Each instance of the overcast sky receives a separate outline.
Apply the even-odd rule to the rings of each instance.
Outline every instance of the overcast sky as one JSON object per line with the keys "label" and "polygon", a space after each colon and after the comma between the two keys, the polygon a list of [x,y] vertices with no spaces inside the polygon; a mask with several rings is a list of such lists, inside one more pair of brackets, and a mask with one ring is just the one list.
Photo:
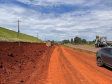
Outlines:
{"label": "overcast sky", "polygon": [[45,36],[47,40],[55,40],[60,41],[65,39],[69,39],[73,38],[77,36],[85,39],[88,41],[92,41],[94,40],[96,35],[103,36],[107,36],[107,39],[111,41],[112,41],[112,0],[0,0],[0,26],[16,31],[17,31],[18,25],[17,21],[18,19],[21,21],[20,24],[20,32],[23,33],[34,36],[36,37],[38,32],[38,35],[39,39],[45,40]]}

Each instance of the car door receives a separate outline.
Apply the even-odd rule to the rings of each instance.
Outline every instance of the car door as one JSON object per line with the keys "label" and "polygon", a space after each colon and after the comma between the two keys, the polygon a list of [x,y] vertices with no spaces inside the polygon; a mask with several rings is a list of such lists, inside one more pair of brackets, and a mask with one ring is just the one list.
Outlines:
{"label": "car door", "polygon": [[112,67],[112,49],[111,47],[110,53],[109,57],[110,55],[109,63],[109,65],[110,63]]}
{"label": "car door", "polygon": [[102,52],[101,55],[103,60],[106,64],[111,65],[112,63],[112,55],[110,54],[111,48],[105,48],[103,50],[102,48]]}

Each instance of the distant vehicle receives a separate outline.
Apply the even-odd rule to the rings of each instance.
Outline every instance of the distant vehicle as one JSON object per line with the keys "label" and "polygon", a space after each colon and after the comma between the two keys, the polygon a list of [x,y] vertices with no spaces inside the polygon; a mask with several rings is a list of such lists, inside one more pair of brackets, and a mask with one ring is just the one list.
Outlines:
{"label": "distant vehicle", "polygon": [[61,42],[57,43],[60,45],[63,43]]}
{"label": "distant vehicle", "polygon": [[107,37],[101,36],[103,37],[98,36],[100,37],[96,37],[94,45],[96,47],[100,47],[107,46]]}
{"label": "distant vehicle", "polygon": [[94,46],[97,48],[98,47],[99,47],[112,46],[112,45],[107,42],[107,37],[103,36],[102,37],[98,36],[97,36],[95,40]]}
{"label": "distant vehicle", "polygon": [[108,47],[109,46],[105,47],[104,47],[97,51],[96,56],[97,65],[101,67],[101,66],[105,65],[111,68],[112,68],[112,46]]}

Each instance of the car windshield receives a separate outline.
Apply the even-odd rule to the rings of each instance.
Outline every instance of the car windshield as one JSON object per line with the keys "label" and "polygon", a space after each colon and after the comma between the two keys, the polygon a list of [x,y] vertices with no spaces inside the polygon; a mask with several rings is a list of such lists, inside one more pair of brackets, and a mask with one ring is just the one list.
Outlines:
{"label": "car windshield", "polygon": [[105,41],[107,40],[103,38],[102,37],[101,42]]}
{"label": "car windshield", "polygon": [[110,53],[112,56],[112,49],[111,47]]}
{"label": "car windshield", "polygon": [[101,49],[101,51],[107,54],[110,54],[111,48],[105,48]]}

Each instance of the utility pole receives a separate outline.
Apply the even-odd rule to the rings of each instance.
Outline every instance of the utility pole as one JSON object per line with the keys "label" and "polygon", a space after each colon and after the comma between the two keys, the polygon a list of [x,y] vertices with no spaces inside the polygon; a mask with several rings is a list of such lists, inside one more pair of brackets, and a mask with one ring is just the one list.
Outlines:
{"label": "utility pole", "polygon": [[38,42],[38,32],[37,34],[37,44]]}
{"label": "utility pole", "polygon": [[19,28],[19,22],[22,22],[18,20],[20,19],[18,19],[17,23],[18,21],[18,33],[17,37],[19,40],[19,31],[20,33]]}
{"label": "utility pole", "polygon": [[45,43],[46,41],[46,36],[45,38]]}

